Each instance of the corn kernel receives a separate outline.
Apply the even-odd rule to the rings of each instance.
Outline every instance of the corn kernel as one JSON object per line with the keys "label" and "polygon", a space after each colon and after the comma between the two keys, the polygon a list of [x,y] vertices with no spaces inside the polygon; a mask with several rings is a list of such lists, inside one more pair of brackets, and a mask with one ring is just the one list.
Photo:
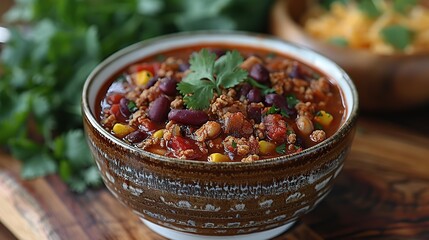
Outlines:
{"label": "corn kernel", "polygon": [[259,142],[259,152],[262,154],[266,155],[274,153],[276,148],[276,145],[267,141],[262,140],[260,141]]}
{"label": "corn kernel", "polygon": [[116,136],[120,138],[124,138],[123,137],[136,130],[134,128],[128,125],[119,123],[116,123],[113,127],[113,129],[112,130],[115,135]]}
{"label": "corn kernel", "polygon": [[323,111],[319,111],[314,118],[315,121],[320,124],[324,127],[328,127],[331,123],[333,120],[333,116],[330,114],[322,110]]}
{"label": "corn kernel", "polygon": [[161,139],[163,137],[164,133],[164,129],[161,129],[157,131],[153,134],[154,139],[155,138]]}
{"label": "corn kernel", "polygon": [[229,162],[230,160],[231,159],[227,156],[223,154],[219,153],[213,153],[208,157],[208,161],[211,162]]}
{"label": "corn kernel", "polygon": [[146,70],[143,70],[135,74],[135,84],[138,86],[142,86],[146,85],[153,76],[152,73]]}

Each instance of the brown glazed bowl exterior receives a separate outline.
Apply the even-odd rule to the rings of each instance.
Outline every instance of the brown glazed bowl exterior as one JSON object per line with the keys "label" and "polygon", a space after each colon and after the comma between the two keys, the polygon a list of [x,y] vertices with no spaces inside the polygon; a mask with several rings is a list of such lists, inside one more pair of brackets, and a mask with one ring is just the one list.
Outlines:
{"label": "brown glazed bowl exterior", "polygon": [[[129,47],[115,54],[106,60],[89,76],[84,87],[82,103],[85,129],[89,145],[105,184],[114,196],[145,220],[167,228],[184,232],[215,236],[230,235],[259,232],[280,226],[295,220],[315,207],[328,193],[341,169],[352,142],[356,122],[358,103],[357,94],[352,82],[340,68],[329,60],[309,50],[293,45],[272,37],[235,32],[193,32],[170,35],[145,41]],[[163,157],[126,144],[112,135],[99,124],[94,110],[96,95],[109,76],[129,64],[154,53],[186,46],[218,44],[225,44],[264,48],[291,56],[311,66],[315,66],[323,72],[326,65],[327,76],[338,82],[347,105],[347,116],[336,134],[317,146],[305,150],[298,154],[248,163],[212,163]]]}
{"label": "brown glazed bowl exterior", "polygon": [[390,55],[383,55],[372,53],[368,51],[359,50],[341,47],[333,46],[313,38],[306,33],[301,24],[302,18],[308,8],[314,1],[305,0],[301,1],[287,0],[277,0],[276,4],[272,7],[270,28],[270,32],[288,41],[308,47],[326,56],[338,64],[347,72],[354,82],[358,90],[360,97],[360,105],[363,110],[374,111],[396,111],[418,106],[429,103],[429,52],[411,55],[400,54]]}

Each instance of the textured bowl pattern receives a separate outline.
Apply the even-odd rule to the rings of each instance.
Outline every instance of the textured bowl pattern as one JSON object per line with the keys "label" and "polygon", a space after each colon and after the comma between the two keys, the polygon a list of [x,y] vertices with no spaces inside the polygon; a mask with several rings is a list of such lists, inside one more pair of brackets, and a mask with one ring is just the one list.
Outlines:
{"label": "textured bowl pattern", "polygon": [[[357,96],[351,81],[335,64],[317,54],[288,44],[279,40],[258,36],[229,33],[195,33],[191,35],[183,34],[166,37],[132,47],[115,55],[95,70],[86,83],[83,96],[84,124],[90,148],[107,188],[122,202],[142,218],[158,225],[184,232],[219,236],[258,232],[281,226],[294,220],[311,210],[329,193],[335,179],[340,172],[352,142],[357,114]],[[334,79],[341,78],[340,88],[346,89],[343,93],[346,98],[348,112],[344,123],[336,134],[321,144],[305,150],[299,154],[250,163],[213,163],[173,159],[153,154],[131,146],[115,138],[100,126],[94,116],[95,96],[104,79],[121,67],[151,53],[140,52],[133,57],[128,56],[138,49],[146,49],[149,45],[154,52],[165,48],[163,42],[176,45],[169,48],[181,47],[206,42],[205,44],[224,42],[233,45],[242,44],[250,46],[271,46],[271,50],[292,55],[300,53],[303,61],[310,65],[314,64],[320,69],[325,66],[333,71]],[[176,46],[183,39],[183,43]]]}

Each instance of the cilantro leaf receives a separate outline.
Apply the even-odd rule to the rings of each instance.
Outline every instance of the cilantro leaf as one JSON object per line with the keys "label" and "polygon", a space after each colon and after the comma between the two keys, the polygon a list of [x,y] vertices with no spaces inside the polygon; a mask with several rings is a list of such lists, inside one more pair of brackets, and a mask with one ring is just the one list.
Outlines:
{"label": "cilantro leaf", "polygon": [[275,114],[279,112],[279,108],[278,108],[273,105],[268,109],[268,112],[267,110],[266,115],[273,114]]}
{"label": "cilantro leaf", "polygon": [[185,82],[193,83],[194,84],[198,84],[200,80],[205,79],[207,79],[213,82],[215,81],[214,76],[214,68],[216,56],[216,54],[210,52],[206,49],[202,49],[199,53],[194,53],[189,60],[191,73],[186,76],[183,80]]}
{"label": "cilantro leaf", "polygon": [[233,87],[243,81],[244,81],[247,76],[247,71],[239,67],[243,61],[243,59],[238,51],[231,51],[233,52],[228,52],[224,55],[219,58],[215,63],[215,72],[217,75],[216,84],[217,88],[221,87],[226,88],[224,89]]}
{"label": "cilantro leaf", "polygon": [[391,25],[382,29],[380,33],[384,41],[397,49],[403,50],[404,49],[412,42],[413,38],[413,31],[412,31],[406,27],[401,25]]}
{"label": "cilantro leaf", "polygon": [[291,109],[295,108],[296,104],[297,104],[301,101],[299,100],[298,100],[294,94],[290,94],[286,96],[286,100],[289,108]]}
{"label": "cilantro leaf", "polygon": [[375,18],[381,15],[382,11],[380,9],[377,3],[378,0],[360,0],[358,3],[358,5],[359,9],[369,17],[371,18]]}
{"label": "cilantro leaf", "polygon": [[212,99],[215,91],[220,95],[222,88],[229,88],[233,87],[246,79],[248,72],[240,68],[243,59],[237,51],[228,52],[217,60],[215,54],[210,52],[206,49],[202,49],[201,51],[192,55],[190,59],[190,68],[191,72],[182,79],[177,88],[184,97],[183,100],[188,108],[199,110],[209,107],[211,99]]}
{"label": "cilantro leaf", "polygon": [[198,83],[194,84],[182,81],[177,87],[180,92],[184,97],[183,99],[186,104],[188,108],[195,109],[203,109],[209,107],[210,101],[213,97],[213,90],[215,87],[214,83],[206,80],[203,80]]}
{"label": "cilantro leaf", "polygon": [[286,144],[284,143],[276,147],[276,149],[275,149],[278,154],[285,154],[286,152]]}
{"label": "cilantro leaf", "polygon": [[272,105],[268,110],[265,115],[274,114],[280,113],[283,117],[290,118],[289,114],[287,113],[285,109],[279,108],[274,105]]}

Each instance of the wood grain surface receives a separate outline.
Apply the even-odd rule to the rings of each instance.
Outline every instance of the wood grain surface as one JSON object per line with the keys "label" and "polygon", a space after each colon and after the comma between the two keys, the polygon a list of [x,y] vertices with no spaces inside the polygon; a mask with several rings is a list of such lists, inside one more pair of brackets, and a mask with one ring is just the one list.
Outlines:
{"label": "wood grain surface", "polygon": [[[429,239],[429,138],[403,129],[397,125],[388,124],[371,120],[360,120],[351,153],[331,193],[314,211],[300,219],[291,230],[275,238],[275,240],[309,239]],[[0,228],[0,239],[127,239],[160,240],[164,238],[152,232],[144,225],[127,209],[113,198],[111,194],[104,188],[89,191],[81,195],[74,194],[54,175],[31,181],[21,180],[19,176],[19,163],[3,152],[0,156],[0,221],[5,225]]]}

